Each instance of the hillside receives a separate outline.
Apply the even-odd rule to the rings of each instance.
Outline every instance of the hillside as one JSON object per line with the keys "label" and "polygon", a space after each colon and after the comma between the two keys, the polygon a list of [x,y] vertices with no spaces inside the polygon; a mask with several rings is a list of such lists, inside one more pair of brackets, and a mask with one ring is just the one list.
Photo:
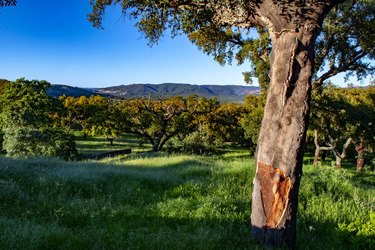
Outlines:
{"label": "hillside", "polygon": [[258,95],[260,90],[260,87],[250,86],[224,85],[197,85],[187,84],[165,83],[163,84],[135,84],[115,86],[103,88],[82,88],[65,85],[54,85],[49,89],[47,93],[52,96],[56,97],[64,95],[77,97],[82,96],[100,95],[110,97],[137,98],[147,96],[157,97],[162,96],[182,96],[184,97],[195,94],[201,97],[211,98],[216,97],[221,101],[226,102],[240,102],[244,101],[244,97],[249,94]]}
{"label": "hillside", "polygon": [[139,84],[123,85],[104,88],[94,90],[97,94],[116,96],[127,98],[133,98],[145,96],[150,96],[154,97],[163,96],[182,96],[184,97],[195,94],[201,97],[211,98],[216,97],[221,101],[228,102],[239,102],[243,101],[245,96],[251,94],[258,95],[261,88],[252,86],[223,85],[197,85],[187,84],[165,83],[162,84]]}
{"label": "hillside", "polygon": [[67,86],[69,85],[59,85],[55,84],[57,85],[52,85],[52,86],[47,92],[48,95],[55,97],[63,96],[63,95],[67,96],[71,96],[75,97],[84,96],[88,97],[95,94],[96,93],[82,88]]}

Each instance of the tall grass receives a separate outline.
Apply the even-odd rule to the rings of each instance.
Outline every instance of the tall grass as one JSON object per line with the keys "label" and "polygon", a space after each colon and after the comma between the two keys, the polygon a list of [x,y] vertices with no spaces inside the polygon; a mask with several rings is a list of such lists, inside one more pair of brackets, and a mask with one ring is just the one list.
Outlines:
{"label": "tall grass", "polygon": [[[6,158],[0,158],[0,248],[5,249],[201,249],[263,249],[250,238],[250,212],[252,181],[255,171],[253,161],[246,152],[233,152],[219,156],[195,156],[156,154],[132,155],[94,162],[69,163],[52,159],[33,159],[25,160]],[[348,244],[338,226],[341,223],[349,223],[357,219],[366,222],[369,218],[369,212],[374,210],[374,201],[375,173],[369,172],[360,174],[347,170],[338,171],[331,167],[314,168],[307,165],[302,179],[299,206],[298,235],[298,248],[303,249],[339,249],[356,246]]]}
{"label": "tall grass", "polygon": [[84,139],[80,132],[75,134],[76,139],[76,143],[79,154],[90,154],[99,153],[116,150],[121,150],[127,148],[131,148],[133,152],[145,152],[151,150],[151,146],[148,142],[129,135],[125,135],[121,137],[115,139],[112,146],[111,146],[109,141],[104,137],[89,137],[88,139]]}

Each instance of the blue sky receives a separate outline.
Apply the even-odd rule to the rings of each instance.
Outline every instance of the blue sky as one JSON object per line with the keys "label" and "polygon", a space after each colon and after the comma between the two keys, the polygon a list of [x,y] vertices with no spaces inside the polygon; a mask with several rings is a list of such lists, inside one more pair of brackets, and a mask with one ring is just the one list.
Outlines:
{"label": "blue sky", "polygon": [[[104,30],[94,28],[87,20],[87,15],[91,9],[88,0],[72,0],[58,1],[36,0],[19,0],[16,7],[6,7],[0,10],[0,78],[12,80],[22,77],[29,79],[46,80],[54,84],[64,84],[81,87],[102,87],[135,83],[152,83],[157,84],[166,82],[200,84],[226,84],[245,85],[242,72],[249,70],[250,62],[240,66],[234,65],[221,66],[211,57],[201,52],[183,36],[172,39],[167,35],[156,45],[149,47],[147,42],[134,26],[132,22],[124,18],[119,7],[111,7],[107,9],[103,24]],[[331,79],[333,83],[346,86],[343,80],[343,74]],[[349,81],[357,85],[368,85],[368,78],[358,84],[354,76]]]}
{"label": "blue sky", "polygon": [[46,80],[54,84],[65,84],[81,87],[100,87],[136,83],[159,83],[170,82],[200,84],[229,84],[244,85],[242,72],[249,69],[250,63],[240,66],[221,66],[209,56],[202,53],[183,36],[172,39],[165,35],[157,46],[149,47],[146,41],[129,20],[124,19],[119,8],[112,7],[107,10],[103,24],[104,30],[93,28],[86,17],[90,10],[89,0],[73,0],[57,1],[35,0],[19,0],[16,7],[6,7],[0,10],[0,46],[1,50],[0,73],[0,78],[12,80],[22,77],[29,79],[35,79]]}

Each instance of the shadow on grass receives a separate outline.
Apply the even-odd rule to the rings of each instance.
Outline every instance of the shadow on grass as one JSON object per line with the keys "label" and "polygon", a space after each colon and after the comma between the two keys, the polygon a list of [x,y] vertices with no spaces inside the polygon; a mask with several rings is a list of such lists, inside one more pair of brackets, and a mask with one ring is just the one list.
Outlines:
{"label": "shadow on grass", "polygon": [[[0,198],[2,202],[0,209],[0,225],[5,232],[1,237],[2,247],[10,248],[46,249],[57,248],[80,249],[78,248],[185,249],[261,249],[250,238],[249,223],[245,222],[241,215],[247,207],[245,201],[227,202],[218,197],[207,198],[215,189],[208,179],[211,174],[209,167],[196,160],[184,160],[166,165],[163,169],[142,165],[136,166],[126,165],[120,166],[101,163],[66,163],[58,160],[32,159],[26,160],[6,158],[0,158],[0,181],[10,186],[0,189]],[[202,183],[202,177],[207,181]],[[238,215],[233,216],[232,212]]]}
{"label": "shadow on grass", "polygon": [[[1,239],[4,248],[26,248],[30,249],[65,248],[73,249],[84,248],[179,249],[263,249],[250,238],[250,189],[246,195],[246,199],[238,195],[240,189],[245,186],[250,188],[251,180],[248,173],[215,172],[215,162],[204,158],[176,157],[176,159],[165,159],[161,166],[150,166],[150,162],[157,161],[160,155],[152,154],[147,158],[130,160],[121,164],[97,162],[68,163],[57,160],[35,159],[25,160],[6,158],[0,158],[0,198],[2,206],[0,208],[0,227],[5,229]],[[301,212],[298,223],[297,242],[299,249],[356,249],[352,242],[369,239],[353,235],[351,241],[346,241],[347,232],[338,230],[334,222],[317,220]],[[317,176],[314,171],[310,176]],[[369,179],[372,175],[365,175]]]}
{"label": "shadow on grass", "polygon": [[375,173],[374,171],[370,172],[361,172],[357,173],[352,177],[353,183],[356,187],[361,188],[368,188],[375,189]]}
{"label": "shadow on grass", "polygon": [[340,227],[337,222],[324,220],[326,221],[317,220],[311,217],[303,215],[298,216],[297,229],[297,249],[372,249],[373,245],[374,235],[370,233],[367,235],[362,234],[352,227],[347,227],[343,224],[345,226]]}

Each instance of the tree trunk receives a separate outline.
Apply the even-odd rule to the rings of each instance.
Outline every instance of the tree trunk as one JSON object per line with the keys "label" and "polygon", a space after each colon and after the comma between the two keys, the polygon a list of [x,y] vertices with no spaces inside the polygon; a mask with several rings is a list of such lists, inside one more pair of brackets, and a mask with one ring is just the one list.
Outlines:
{"label": "tree trunk", "polygon": [[318,141],[318,131],[316,130],[314,130],[314,143],[316,148],[315,152],[313,165],[316,167],[317,167],[320,153],[320,147]]}
{"label": "tree trunk", "polygon": [[365,149],[363,145],[363,144],[362,140],[358,146],[356,144],[355,149],[357,153],[357,156],[356,171],[359,172],[362,170],[364,163],[364,153]]}
{"label": "tree trunk", "polygon": [[278,33],[270,32],[272,41],[271,66],[271,82],[268,92],[264,115],[260,132],[257,154],[257,171],[253,182],[254,186],[252,198],[252,234],[260,241],[265,244],[274,245],[285,243],[291,248],[295,248],[296,238],[296,220],[299,184],[302,173],[303,149],[305,141],[309,115],[311,84],[311,77],[313,69],[314,44],[316,32],[303,30],[298,32],[284,31]]}
{"label": "tree trunk", "polygon": [[348,147],[352,142],[352,138],[348,138],[346,142],[343,146],[342,153],[340,154],[337,149],[335,144],[331,147],[333,147],[333,150],[332,150],[335,156],[336,160],[336,165],[339,170],[342,166],[342,161],[346,156],[346,151]]}
{"label": "tree trunk", "polygon": [[109,142],[110,142],[110,146],[111,146],[115,145],[113,143],[115,139],[114,137],[107,137],[109,136],[106,137]]}
{"label": "tree trunk", "polygon": [[324,162],[326,159],[327,155],[327,151],[323,151],[322,153],[321,160]]}
{"label": "tree trunk", "polygon": [[336,164],[337,168],[341,169],[342,165],[342,159],[339,155],[338,157],[335,153],[336,159]]}

